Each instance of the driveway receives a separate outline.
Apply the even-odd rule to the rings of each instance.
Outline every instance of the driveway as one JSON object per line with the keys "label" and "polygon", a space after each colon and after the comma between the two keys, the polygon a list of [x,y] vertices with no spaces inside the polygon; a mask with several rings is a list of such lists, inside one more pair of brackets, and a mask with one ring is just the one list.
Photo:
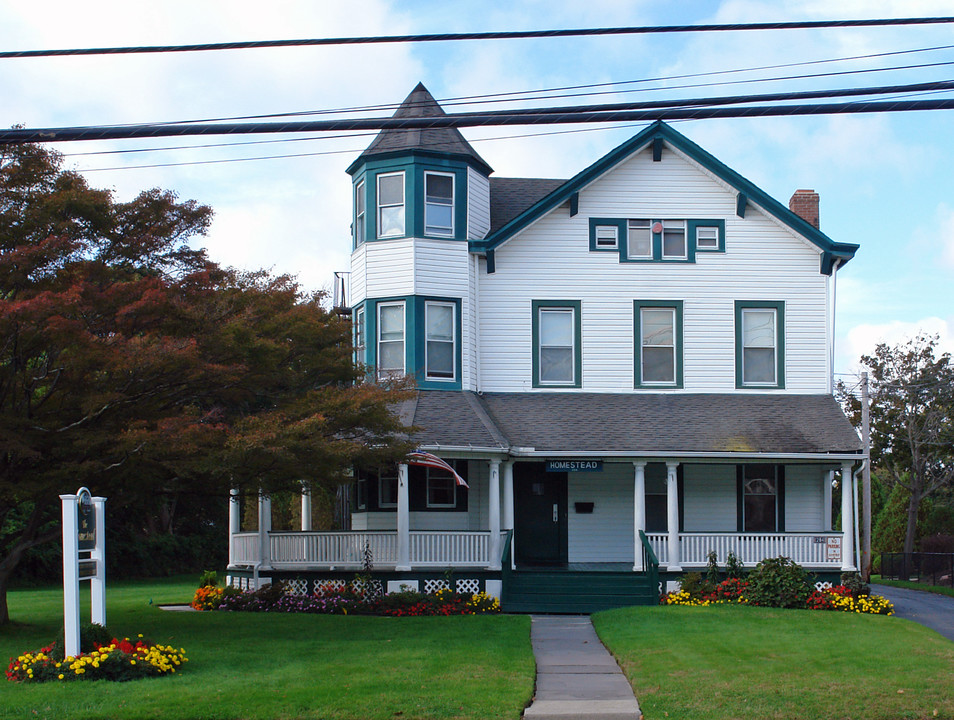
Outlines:
{"label": "driveway", "polygon": [[926,592],[873,584],[871,586],[872,593],[884,596],[894,604],[896,616],[914,621],[936,631],[950,640],[954,641],[954,597]]}

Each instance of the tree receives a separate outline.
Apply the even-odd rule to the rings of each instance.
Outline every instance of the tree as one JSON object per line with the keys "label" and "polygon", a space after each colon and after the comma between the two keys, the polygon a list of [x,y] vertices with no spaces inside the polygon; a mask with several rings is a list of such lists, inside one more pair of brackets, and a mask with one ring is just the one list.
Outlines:
{"label": "tree", "polygon": [[[903,552],[912,552],[916,541],[919,511],[923,500],[954,481],[954,370],[949,352],[937,355],[938,337],[922,335],[893,347],[882,343],[877,346],[873,355],[865,355],[860,360],[871,372],[870,414],[871,420],[871,458],[873,465],[883,470],[893,483],[902,486],[908,493]],[[856,424],[859,418],[860,402],[840,383],[840,394]]]}
{"label": "tree", "polygon": [[58,537],[58,495],[84,485],[109,498],[109,510],[143,505],[158,494],[167,498],[186,492],[225,495],[237,483],[250,492],[297,488],[310,483],[331,487],[347,479],[351,466],[395,461],[408,450],[398,421],[387,407],[403,395],[369,383],[356,383],[360,370],[352,366],[348,323],[322,308],[321,294],[305,295],[291,278],[224,270],[187,244],[208,229],[212,210],[192,201],[180,202],[170,193],[151,189],[129,202],[116,202],[109,192],[90,188],[80,175],[62,170],[59,156],[39,146],[23,145],[0,150],[0,623],[9,622],[5,589],[25,550]]}

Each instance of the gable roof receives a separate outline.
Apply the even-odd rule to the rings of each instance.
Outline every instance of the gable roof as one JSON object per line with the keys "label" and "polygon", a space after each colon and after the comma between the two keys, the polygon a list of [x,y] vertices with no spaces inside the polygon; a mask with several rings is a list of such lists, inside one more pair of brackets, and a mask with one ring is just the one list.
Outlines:
{"label": "gable roof", "polygon": [[[488,174],[492,172],[492,168],[486,163],[464,138],[457,128],[450,127],[434,127],[436,128],[385,129],[381,130],[366,150],[348,167],[347,172],[353,174],[363,163],[372,158],[383,158],[413,153],[455,155],[475,164]],[[394,113],[393,118],[421,118],[446,116],[445,112],[421,82],[412,91]]]}
{"label": "gable roof", "polygon": [[469,248],[474,252],[492,251],[547,213],[558,207],[616,165],[655,142],[663,142],[680,151],[732,187],[741,195],[740,204],[749,199],[771,215],[820,249],[822,253],[821,272],[831,274],[836,261],[846,262],[853,257],[859,246],[855,244],[836,242],[667,124],[658,120],[524,210],[480,241],[472,241]]}

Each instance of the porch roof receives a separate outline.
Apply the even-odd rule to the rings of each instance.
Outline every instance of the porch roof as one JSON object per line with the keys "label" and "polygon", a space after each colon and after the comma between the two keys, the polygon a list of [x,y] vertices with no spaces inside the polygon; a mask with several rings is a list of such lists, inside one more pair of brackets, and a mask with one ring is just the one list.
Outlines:
{"label": "porch roof", "polygon": [[435,391],[419,391],[413,412],[404,416],[422,430],[415,438],[424,445],[485,448],[531,447],[537,451],[565,454],[603,452],[610,454],[632,453],[713,454],[828,454],[861,453],[861,441],[834,398],[829,395],[729,394],[482,393]]}

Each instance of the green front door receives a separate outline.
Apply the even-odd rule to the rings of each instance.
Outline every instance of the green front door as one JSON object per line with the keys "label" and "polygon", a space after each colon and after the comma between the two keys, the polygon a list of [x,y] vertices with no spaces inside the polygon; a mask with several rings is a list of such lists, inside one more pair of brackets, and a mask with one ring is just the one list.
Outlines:
{"label": "green front door", "polygon": [[519,463],[514,464],[514,550],[516,563],[520,566],[534,565],[543,566],[565,565],[567,561],[567,472],[546,473],[544,463]]}

